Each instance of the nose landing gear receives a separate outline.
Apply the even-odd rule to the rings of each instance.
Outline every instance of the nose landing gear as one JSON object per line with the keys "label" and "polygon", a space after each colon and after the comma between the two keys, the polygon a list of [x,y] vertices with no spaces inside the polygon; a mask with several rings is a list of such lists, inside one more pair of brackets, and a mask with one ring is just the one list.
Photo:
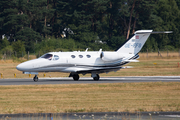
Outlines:
{"label": "nose landing gear", "polygon": [[36,82],[38,81],[38,78],[36,74],[33,79],[35,83]]}

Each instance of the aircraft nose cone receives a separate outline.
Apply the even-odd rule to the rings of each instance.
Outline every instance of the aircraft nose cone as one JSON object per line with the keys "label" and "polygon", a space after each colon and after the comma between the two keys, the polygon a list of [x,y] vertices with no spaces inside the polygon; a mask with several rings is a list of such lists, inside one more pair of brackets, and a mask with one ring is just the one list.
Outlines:
{"label": "aircraft nose cone", "polygon": [[22,63],[16,66],[16,68],[17,70],[22,71],[23,71],[24,67],[24,65]]}

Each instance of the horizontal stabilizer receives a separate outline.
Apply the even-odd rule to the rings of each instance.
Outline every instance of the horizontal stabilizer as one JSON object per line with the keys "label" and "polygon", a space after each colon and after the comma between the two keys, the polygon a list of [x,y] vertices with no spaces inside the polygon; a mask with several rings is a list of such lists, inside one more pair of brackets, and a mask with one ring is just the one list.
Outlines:
{"label": "horizontal stabilizer", "polygon": [[140,31],[138,32],[138,31],[134,33],[136,34],[145,34],[149,33],[154,34],[167,33],[173,33],[173,31],[161,31],[149,32],[142,32]]}

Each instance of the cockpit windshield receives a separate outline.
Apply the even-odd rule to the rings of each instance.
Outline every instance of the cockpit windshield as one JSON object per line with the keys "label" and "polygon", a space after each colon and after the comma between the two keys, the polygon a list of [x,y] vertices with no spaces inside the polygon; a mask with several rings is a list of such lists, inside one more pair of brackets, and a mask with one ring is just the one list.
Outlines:
{"label": "cockpit windshield", "polygon": [[45,54],[39,58],[43,58],[51,60],[53,55],[54,54]]}

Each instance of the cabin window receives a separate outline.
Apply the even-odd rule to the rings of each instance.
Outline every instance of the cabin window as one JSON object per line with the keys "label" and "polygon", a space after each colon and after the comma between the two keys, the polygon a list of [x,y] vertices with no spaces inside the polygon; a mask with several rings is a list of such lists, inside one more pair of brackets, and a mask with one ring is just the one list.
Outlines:
{"label": "cabin window", "polygon": [[58,60],[59,58],[59,56],[58,55],[54,55],[53,61],[54,60]]}
{"label": "cabin window", "polygon": [[88,57],[86,58],[90,58],[92,56],[90,55],[85,55]]}
{"label": "cabin window", "polygon": [[72,59],[73,58],[77,57],[75,55],[71,55]]}
{"label": "cabin window", "polygon": [[83,58],[83,55],[79,55],[79,58]]}
{"label": "cabin window", "polygon": [[42,56],[39,58],[43,58],[51,60],[53,55],[51,54],[46,54]]}

